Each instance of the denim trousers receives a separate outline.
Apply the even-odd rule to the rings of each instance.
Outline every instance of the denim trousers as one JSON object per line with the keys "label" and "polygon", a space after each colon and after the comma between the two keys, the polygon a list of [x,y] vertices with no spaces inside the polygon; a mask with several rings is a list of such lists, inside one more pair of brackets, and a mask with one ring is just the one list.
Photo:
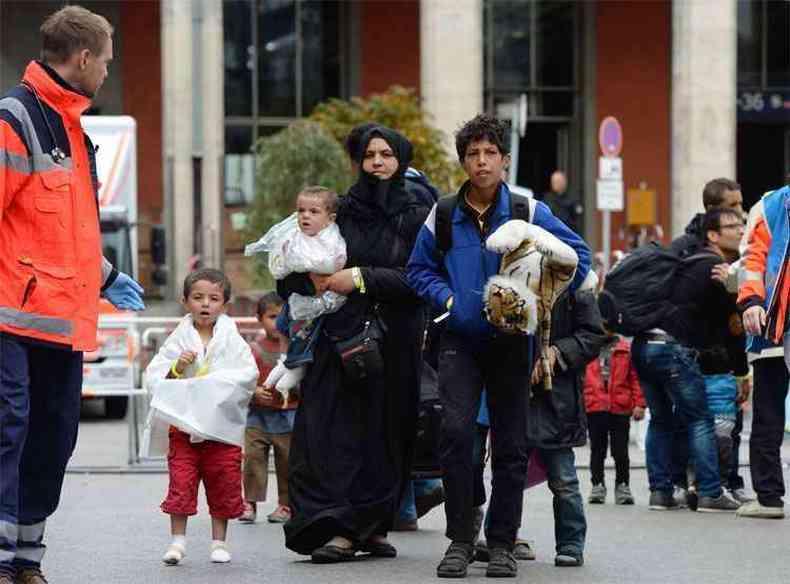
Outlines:
{"label": "denim trousers", "polygon": [[672,440],[676,427],[673,411],[688,428],[689,455],[694,461],[698,491],[701,496],[718,497],[721,493],[721,484],[719,476],[717,444],[714,433],[714,419],[707,406],[705,381],[696,359],[696,351],[674,342],[652,341],[638,336],[632,344],[632,357],[651,415],[646,441],[646,456],[649,484],[651,491],[673,492],[672,472]]}
{"label": "denim trousers", "polygon": [[548,486],[553,495],[553,506],[556,553],[579,557],[583,554],[586,536],[587,526],[576,467],[574,452],[572,448],[559,448],[557,449],[540,449],[539,454],[546,468]]}

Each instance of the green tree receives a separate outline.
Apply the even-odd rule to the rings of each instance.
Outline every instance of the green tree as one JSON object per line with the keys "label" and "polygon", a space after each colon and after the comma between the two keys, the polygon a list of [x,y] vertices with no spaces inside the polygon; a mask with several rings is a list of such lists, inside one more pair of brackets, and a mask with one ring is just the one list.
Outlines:
{"label": "green tree", "polygon": [[[276,134],[262,138],[255,144],[256,164],[256,193],[249,211],[246,233],[247,241],[254,241],[261,237],[269,228],[295,211],[296,196],[307,185],[320,185],[334,190],[343,195],[352,183],[352,178],[348,159],[342,146],[324,127],[312,121],[297,121]],[[270,287],[272,283],[266,264],[265,254],[256,254],[255,267],[256,284]]]}
{"label": "green tree", "polygon": [[379,123],[397,130],[410,140],[414,148],[414,158],[412,165],[426,174],[433,183],[443,192],[452,192],[463,182],[463,173],[456,159],[449,157],[443,146],[444,133],[430,125],[427,115],[422,109],[419,98],[413,90],[394,85],[385,93],[373,94],[367,98],[354,97],[350,100],[331,99],[316,106],[310,118],[319,123],[331,133],[339,143],[343,143],[350,130],[355,126],[371,122]]}

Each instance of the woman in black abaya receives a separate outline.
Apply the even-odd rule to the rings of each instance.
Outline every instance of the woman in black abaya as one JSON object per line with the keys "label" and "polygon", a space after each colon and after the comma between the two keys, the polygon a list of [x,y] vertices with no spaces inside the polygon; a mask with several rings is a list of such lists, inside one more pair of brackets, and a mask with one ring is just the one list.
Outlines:
{"label": "woman in black abaya", "polygon": [[[398,508],[404,481],[408,480],[417,414],[424,320],[422,304],[407,284],[403,269],[429,210],[404,188],[404,174],[411,159],[411,144],[400,134],[386,127],[373,127],[361,139],[359,179],[340,203],[336,221],[347,244],[348,258],[346,268],[331,276],[295,274],[278,283],[279,292],[286,298],[290,293],[315,294],[328,289],[349,296],[341,310],[324,318],[323,329],[301,387],[301,402],[294,425],[289,464],[289,494],[293,518],[285,525],[286,547],[298,553],[311,555],[315,563],[331,563],[350,559],[359,551],[382,557],[396,557],[397,551],[385,538]],[[346,339],[358,332],[375,307],[386,331],[383,346],[384,372],[355,383],[345,373],[331,337]]]}

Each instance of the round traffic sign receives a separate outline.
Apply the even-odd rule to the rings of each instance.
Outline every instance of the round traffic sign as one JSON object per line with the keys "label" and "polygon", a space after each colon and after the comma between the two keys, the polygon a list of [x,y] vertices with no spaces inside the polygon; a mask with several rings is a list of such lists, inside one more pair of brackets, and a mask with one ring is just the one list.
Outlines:
{"label": "round traffic sign", "polygon": [[603,155],[609,157],[618,157],[622,149],[623,139],[623,135],[622,128],[618,120],[612,116],[607,116],[601,123],[599,130],[599,144]]}

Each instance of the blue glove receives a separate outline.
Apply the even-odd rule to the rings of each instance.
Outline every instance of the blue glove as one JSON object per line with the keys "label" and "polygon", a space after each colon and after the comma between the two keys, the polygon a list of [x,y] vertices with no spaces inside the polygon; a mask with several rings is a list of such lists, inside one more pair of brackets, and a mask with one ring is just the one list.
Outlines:
{"label": "blue glove", "polygon": [[114,282],[103,292],[103,296],[113,304],[117,308],[124,310],[133,310],[137,311],[145,309],[142,297],[144,290],[138,283],[129,276],[123,272],[119,272]]}

